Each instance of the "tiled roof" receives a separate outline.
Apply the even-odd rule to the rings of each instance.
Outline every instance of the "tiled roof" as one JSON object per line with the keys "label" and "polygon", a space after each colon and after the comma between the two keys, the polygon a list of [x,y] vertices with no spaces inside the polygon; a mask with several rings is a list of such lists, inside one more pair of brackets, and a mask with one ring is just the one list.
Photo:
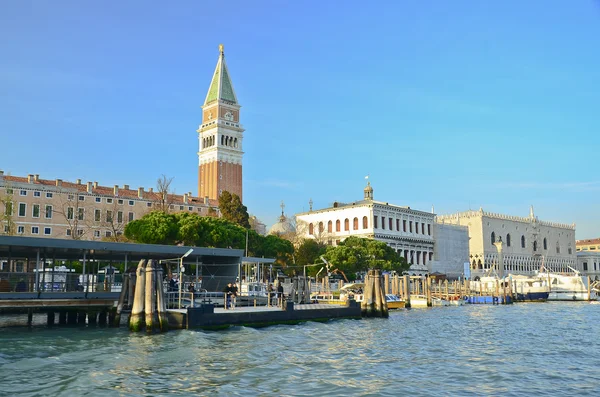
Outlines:
{"label": "tiled roof", "polygon": [[[60,188],[67,189],[75,189],[82,193],[88,193],[87,188],[89,183],[91,183],[91,192],[88,194],[104,196],[111,196],[126,199],[141,199],[151,201],[159,201],[160,197],[160,192],[144,190],[140,192],[142,197],[138,196],[138,189],[126,189],[123,187],[118,187],[118,194],[114,195],[114,187],[104,186],[97,185],[97,182],[76,183],[60,180],[49,180],[45,179],[14,176],[4,175],[0,177],[9,182],[53,187],[58,188],[58,183],[60,183]],[[188,204],[184,203],[184,195],[178,194],[170,194],[168,198],[169,204],[180,205],[204,205],[204,199],[199,197],[188,196]],[[209,199],[209,206],[218,207],[218,200]]]}
{"label": "tiled roof", "polygon": [[576,240],[576,246],[589,245],[596,244],[600,244],[600,238],[595,238],[597,239],[592,239]]}

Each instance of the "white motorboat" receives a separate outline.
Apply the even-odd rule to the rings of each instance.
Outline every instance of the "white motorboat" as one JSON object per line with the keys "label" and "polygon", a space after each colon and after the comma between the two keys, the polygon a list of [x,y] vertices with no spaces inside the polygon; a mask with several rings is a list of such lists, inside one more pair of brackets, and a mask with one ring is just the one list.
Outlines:
{"label": "white motorboat", "polygon": [[588,296],[588,288],[585,284],[584,279],[576,270],[572,273],[556,273],[547,271],[538,273],[539,278],[546,281],[550,286],[550,290],[548,300],[553,301],[585,301],[597,299],[597,294],[592,290]]}
{"label": "white motorboat", "polygon": [[543,302],[547,300],[550,292],[550,288],[548,284],[548,280],[545,280],[538,277],[532,277],[520,275],[509,275],[508,278],[512,284],[513,283],[516,294],[516,301]]}

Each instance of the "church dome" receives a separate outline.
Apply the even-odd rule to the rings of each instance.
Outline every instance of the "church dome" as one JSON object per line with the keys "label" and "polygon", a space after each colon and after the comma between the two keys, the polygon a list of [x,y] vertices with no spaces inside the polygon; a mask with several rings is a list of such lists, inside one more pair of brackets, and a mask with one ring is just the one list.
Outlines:
{"label": "church dome", "polygon": [[294,233],[295,229],[291,222],[288,219],[288,218],[283,215],[279,217],[279,221],[273,225],[270,229],[268,234],[273,235],[284,235],[290,233]]}
{"label": "church dome", "polygon": [[274,224],[270,229],[268,234],[282,236],[291,233],[295,233],[295,228],[291,221],[285,216],[283,211],[285,206],[283,201],[281,205],[282,210],[281,214],[277,223]]}

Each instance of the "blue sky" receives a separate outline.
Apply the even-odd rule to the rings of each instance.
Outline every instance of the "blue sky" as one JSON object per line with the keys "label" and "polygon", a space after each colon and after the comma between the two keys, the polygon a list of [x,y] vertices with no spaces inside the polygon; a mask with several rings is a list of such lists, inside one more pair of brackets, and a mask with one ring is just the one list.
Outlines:
{"label": "blue sky", "polygon": [[370,177],[376,199],[423,210],[434,208],[438,214],[474,209],[526,216],[532,203],[540,219],[577,224],[577,239],[600,236],[600,176],[598,163],[600,111],[600,3],[596,1],[269,1],[174,2],[170,4],[141,1],[114,2],[46,1],[5,2],[0,17],[0,148],[0,168],[13,175],[40,174],[42,178],[93,181],[106,185],[154,186],[161,173],[174,178],[175,191],[197,193],[197,128],[201,121],[201,109],[218,56],[218,43],[224,43],[227,63],[242,110],[241,121],[244,126],[244,204],[269,226],[275,222],[283,199],[287,215],[307,210],[311,197],[315,208],[361,199],[367,173]]}

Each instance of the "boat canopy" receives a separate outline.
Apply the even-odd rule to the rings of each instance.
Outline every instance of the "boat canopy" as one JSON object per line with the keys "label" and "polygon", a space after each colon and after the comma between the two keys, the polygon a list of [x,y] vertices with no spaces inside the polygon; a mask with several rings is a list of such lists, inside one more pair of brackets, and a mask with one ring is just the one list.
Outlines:
{"label": "boat canopy", "polygon": [[350,284],[346,284],[341,287],[340,290],[352,290],[362,288],[360,289],[364,288],[364,283],[348,283]]}

